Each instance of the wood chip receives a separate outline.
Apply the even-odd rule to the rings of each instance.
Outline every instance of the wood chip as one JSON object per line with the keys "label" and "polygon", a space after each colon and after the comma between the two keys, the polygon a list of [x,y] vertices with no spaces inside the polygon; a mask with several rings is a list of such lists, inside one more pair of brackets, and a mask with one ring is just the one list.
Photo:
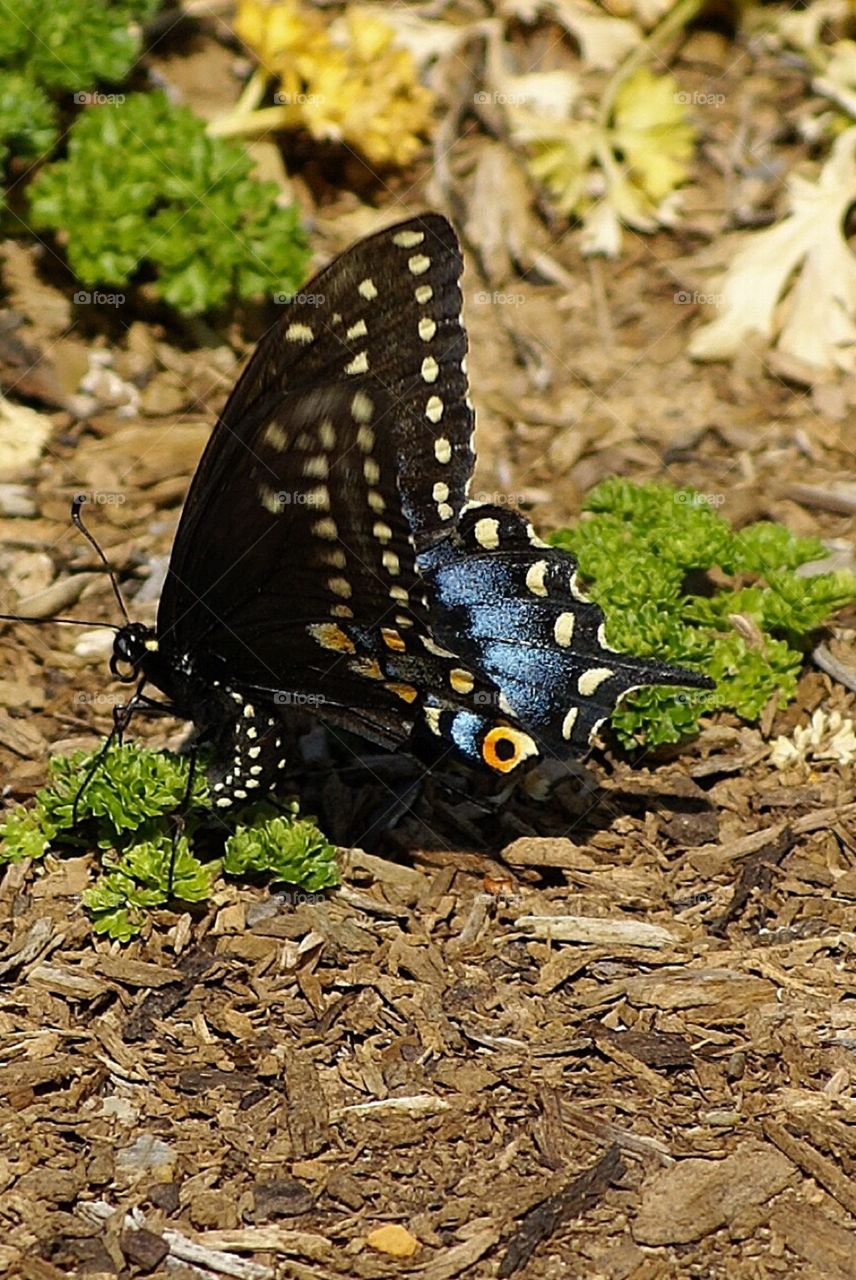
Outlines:
{"label": "wood chip", "polygon": [[815,1269],[813,1274],[826,1280],[852,1280],[856,1273],[856,1232],[845,1229],[819,1207],[791,1198],[789,1202],[774,1213],[769,1224],[797,1257],[802,1259]]}
{"label": "wood chip", "polygon": [[681,941],[678,933],[641,921],[574,916],[542,916],[526,915],[515,919],[515,927],[525,934],[555,942],[568,942],[590,944],[606,947],[613,945],[649,948],[673,947]]}
{"label": "wood chip", "polygon": [[653,1246],[684,1244],[698,1240],[726,1225],[750,1207],[764,1204],[792,1182],[796,1172],[793,1164],[773,1148],[747,1142],[732,1155],[723,1160],[688,1159],[657,1173],[643,1185],[641,1205],[630,1229],[638,1244]]}
{"label": "wood chip", "polygon": [[856,1217],[856,1187],[851,1177],[832,1161],[808,1144],[794,1137],[780,1124],[772,1119],[766,1119],[763,1126],[766,1136],[790,1159],[827,1191],[850,1214]]}
{"label": "wood chip", "polygon": [[0,709],[0,743],[23,758],[38,758],[47,754],[47,742],[44,736],[33,724],[9,715]]}
{"label": "wood chip", "polygon": [[625,1170],[618,1145],[613,1145],[589,1170],[573,1179],[561,1190],[542,1201],[527,1212],[520,1226],[508,1242],[497,1273],[502,1280],[512,1275],[528,1262],[538,1246],[553,1235],[568,1221],[583,1214],[601,1199],[610,1185],[621,1177]]}

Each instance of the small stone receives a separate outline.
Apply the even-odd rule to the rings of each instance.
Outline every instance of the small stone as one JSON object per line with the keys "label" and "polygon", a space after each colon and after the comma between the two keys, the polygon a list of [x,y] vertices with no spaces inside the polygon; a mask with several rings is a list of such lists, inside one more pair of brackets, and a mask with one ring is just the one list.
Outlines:
{"label": "small stone", "polygon": [[146,1229],[124,1232],[121,1242],[122,1251],[128,1262],[147,1272],[155,1269],[170,1252],[169,1247],[162,1237]]}
{"label": "small stone", "polygon": [[143,1174],[159,1174],[164,1181],[171,1174],[177,1160],[177,1154],[174,1148],[152,1134],[142,1133],[130,1145],[118,1151],[116,1157],[116,1177],[133,1180]]}
{"label": "small stone", "polygon": [[314,1205],[314,1198],[308,1189],[296,1180],[285,1180],[256,1184],[253,1190],[254,1200],[254,1209],[253,1220],[258,1223],[281,1217],[293,1217],[310,1211]]}
{"label": "small stone", "polygon": [[419,1247],[419,1241],[404,1227],[398,1224],[386,1224],[370,1232],[366,1238],[367,1243],[370,1247],[391,1257],[402,1259],[409,1259],[414,1255]]}
{"label": "small stone", "polygon": [[178,1184],[174,1182],[160,1182],[152,1185],[148,1192],[148,1200],[154,1206],[160,1209],[168,1216],[176,1212],[179,1206],[180,1193]]}

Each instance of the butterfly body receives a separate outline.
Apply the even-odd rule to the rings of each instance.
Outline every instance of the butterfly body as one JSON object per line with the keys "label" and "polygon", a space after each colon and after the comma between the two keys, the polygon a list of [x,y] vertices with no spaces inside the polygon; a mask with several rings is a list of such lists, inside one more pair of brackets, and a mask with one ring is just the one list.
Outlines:
{"label": "butterfly body", "polygon": [[284,762],[282,722],[295,707],[388,748],[407,751],[430,764],[451,756],[484,771],[505,775],[545,754],[580,754],[623,693],[643,683],[710,685],[696,674],[614,653],[603,640],[601,611],[578,590],[573,558],[540,542],[519,513],[466,502],[474,461],[472,411],[466,391],[466,335],[461,318],[461,254],[450,224],[429,213],[360,241],[306,286],[259,345],[227,403],[197,468],[178,527],[154,631],[132,624],[118,634],[112,669],[150,682],[214,749],[212,803],[224,808],[271,787]]}

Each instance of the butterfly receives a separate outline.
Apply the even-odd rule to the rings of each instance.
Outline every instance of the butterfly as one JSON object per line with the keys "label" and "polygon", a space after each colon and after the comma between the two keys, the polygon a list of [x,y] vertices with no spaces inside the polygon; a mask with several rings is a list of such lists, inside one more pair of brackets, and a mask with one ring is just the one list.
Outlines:
{"label": "butterfly", "polygon": [[[128,622],[117,634],[110,666],[114,676],[139,683],[127,711],[156,706],[193,722],[197,737],[215,748],[209,777],[214,807],[224,810],[272,788],[285,764],[283,723],[292,709],[304,710],[388,749],[407,751],[430,765],[450,756],[488,773],[507,774],[544,756],[581,754],[626,691],[644,684],[711,687],[697,672],[616,653],[604,641],[602,611],[580,591],[573,556],[542,543],[518,512],[467,502],[475,458],[460,284],[463,256],[447,219],[427,212],[355,243],[285,304],[281,317],[260,341],[216,424],[192,481],[177,530],[154,628]],[[166,704],[152,702],[149,685],[166,695]]]}

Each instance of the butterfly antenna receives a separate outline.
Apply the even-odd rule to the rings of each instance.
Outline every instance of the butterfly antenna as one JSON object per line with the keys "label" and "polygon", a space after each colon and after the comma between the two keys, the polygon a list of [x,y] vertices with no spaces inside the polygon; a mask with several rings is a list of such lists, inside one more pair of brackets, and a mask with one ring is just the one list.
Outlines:
{"label": "butterfly antenna", "polygon": [[24,615],[0,613],[0,622],[6,621],[33,624],[58,623],[96,628],[104,628],[111,629],[117,632],[121,629],[117,624],[98,621],[92,621],[75,618],[55,617],[40,617]]}
{"label": "butterfly antenna", "polygon": [[108,574],[111,586],[126,624],[130,624],[131,620],[121,594],[115,574],[98,542],[83,522],[81,510],[86,500],[85,495],[75,495],[72,501],[71,510],[72,523],[87,540],[94,549]]}

